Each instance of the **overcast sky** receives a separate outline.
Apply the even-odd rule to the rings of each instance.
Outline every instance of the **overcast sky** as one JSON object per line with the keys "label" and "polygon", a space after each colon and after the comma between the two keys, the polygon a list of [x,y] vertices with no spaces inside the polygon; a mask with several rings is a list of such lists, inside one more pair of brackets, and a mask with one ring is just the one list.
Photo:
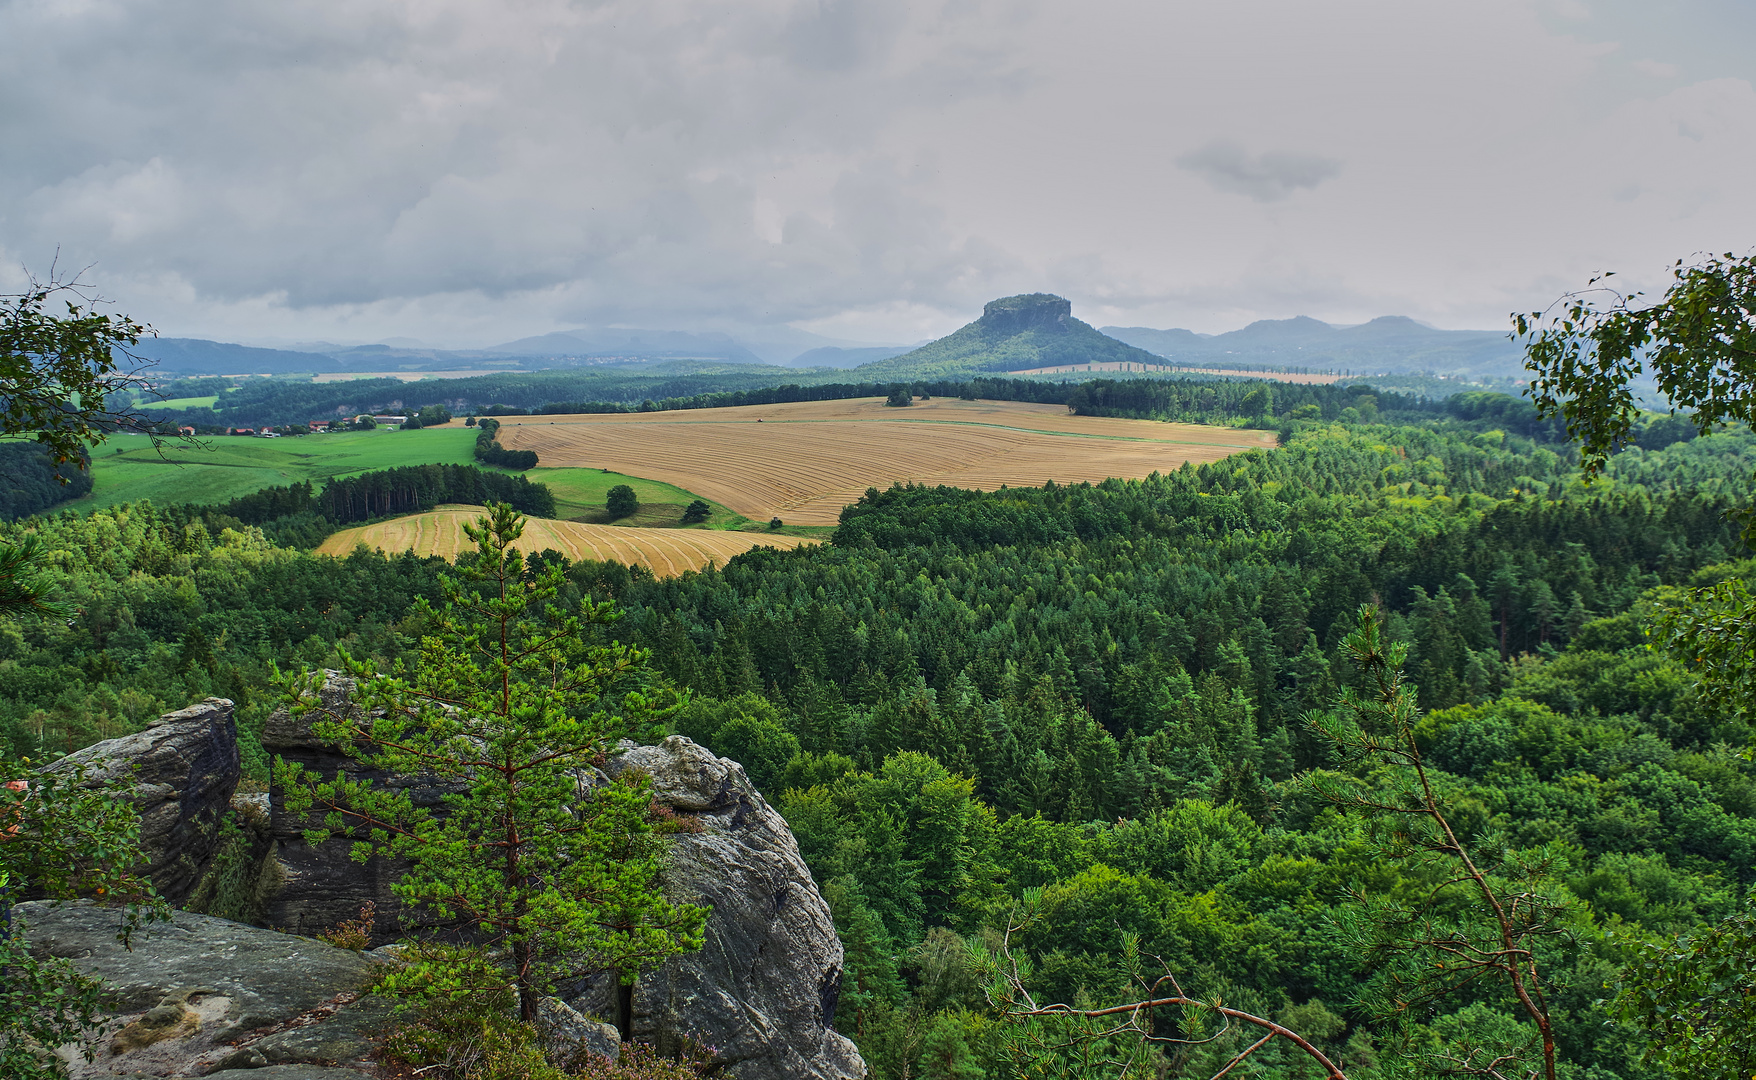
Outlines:
{"label": "overcast sky", "polygon": [[1208,0],[605,0],[275,0],[0,0],[0,275],[85,263],[108,297],[168,335],[250,341],[416,339],[465,347],[585,324],[717,329],[782,323],[845,339],[903,343],[953,330],[993,297],[1040,289],[1066,295],[1086,321],[1216,331],[1303,313],[1340,324],[1403,313],[1443,327],[1501,329],[1508,311],[1541,306],[1601,268],[1661,287],[1666,265],[1700,250],[1748,252],[1756,240],[1756,5],[1744,0]]}

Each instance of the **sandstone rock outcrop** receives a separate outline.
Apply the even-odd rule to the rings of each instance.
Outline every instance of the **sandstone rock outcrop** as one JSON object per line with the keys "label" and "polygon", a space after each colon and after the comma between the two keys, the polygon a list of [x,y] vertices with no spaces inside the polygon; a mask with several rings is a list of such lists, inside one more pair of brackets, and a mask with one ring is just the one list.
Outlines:
{"label": "sandstone rock outcrop", "polygon": [[[741,766],[679,736],[659,746],[628,748],[605,763],[606,775],[637,768],[652,778],[655,802],[700,823],[701,832],[676,834],[665,888],[672,901],[712,904],[705,950],[676,957],[641,978],[634,992],[632,1036],[667,1050],[686,1036],[716,1048],[727,1075],[742,1080],[808,1080],[864,1077],[866,1069],[853,1044],[831,1028],[844,957],[829,912],[785,822],[751,785]],[[374,944],[404,932],[403,911],[389,890],[401,869],[383,859],[360,865],[349,859],[350,841],[337,838],[313,847],[299,835],[307,822],[288,814],[278,791],[273,795],[272,825],[283,885],[267,902],[266,923],[309,934],[351,918],[370,900],[380,914]],[[417,803],[433,805],[445,791],[418,777],[374,775],[311,736],[309,726],[282,709],[268,719],[263,740],[268,751],[327,776],[342,770],[408,789]],[[573,987],[563,998],[581,1014],[614,1019],[614,979],[608,976]],[[349,707],[350,682],[332,675],[321,690],[325,707],[341,713]]]}
{"label": "sandstone rock outcrop", "polygon": [[141,732],[96,744],[49,766],[46,771],[63,771],[84,763],[92,780],[131,782],[133,800],[142,817],[141,843],[147,862],[145,870],[163,896],[175,904],[188,898],[217,844],[219,819],[227,810],[242,773],[232,701],[211,697],[189,708],[161,716]]}
{"label": "sandstone rock outcrop", "polygon": [[[382,1003],[357,997],[374,964],[365,956],[316,941],[188,912],[177,912],[171,922],[152,924],[136,932],[129,949],[117,942],[115,911],[85,901],[57,905],[42,901],[17,905],[13,911],[26,927],[33,955],[68,959],[81,973],[102,978],[110,989],[114,1010],[100,1033],[97,1061],[70,1061],[72,1079],[134,1075],[189,1076],[233,1068],[252,1068],[238,1077],[307,1076],[319,1062],[369,1069],[370,1033],[386,1015]],[[333,1075],[360,1078],[362,1072],[343,1069]],[[262,1066],[286,1066],[278,1073],[263,1071]]]}
{"label": "sandstone rock outcrop", "polygon": [[[351,841],[339,838],[313,847],[304,840],[303,830],[315,825],[317,816],[292,815],[287,811],[282,791],[277,787],[270,793],[270,827],[280,887],[266,898],[260,921],[291,933],[314,934],[356,918],[367,901],[375,906],[377,919],[371,934],[371,945],[382,945],[415,928],[419,917],[407,911],[390,890],[407,867],[398,861],[375,857],[362,864],[351,859]],[[396,775],[363,768],[359,762],[311,734],[312,716],[297,717],[284,704],[266,719],[261,742],[268,754],[327,778],[343,772],[381,787],[407,789],[416,806],[436,806],[448,790],[427,778]],[[337,715],[349,715],[354,681],[330,670],[318,693],[323,708]]]}
{"label": "sandstone rock outcrop", "polygon": [[[670,900],[713,905],[704,950],[675,957],[639,980],[634,993],[632,1035],[666,1050],[685,1036],[714,1047],[731,1076],[741,1078],[859,1078],[867,1071],[853,1044],[830,1027],[841,982],[843,953],[827,908],[785,822],[752,786],[741,766],[677,735],[660,745],[630,748],[607,762],[608,774],[636,768],[651,777],[655,801],[701,823],[702,832],[676,834],[665,884]],[[606,977],[575,991],[572,1003],[582,1011],[611,1016],[613,979]]]}
{"label": "sandstone rock outcrop", "polygon": [[[74,1062],[73,1076],[234,1074],[259,1080],[315,1080],[360,1074],[384,1006],[355,998],[372,961],[304,936],[355,918],[369,900],[380,914],[373,945],[412,929],[390,889],[402,868],[384,860],[355,864],[345,838],[309,846],[277,790],[269,798],[268,840],[258,849],[276,871],[262,920],[285,934],[185,911],[136,935],[132,952],[115,941],[115,913],[91,904],[17,904],[37,954],[63,957],[113,986],[117,1011],[103,1033],[108,1052],[95,1063]],[[742,1080],[823,1080],[864,1077],[866,1068],[852,1044],[831,1028],[844,958],[829,912],[785,822],[751,785],[741,766],[679,736],[658,746],[626,748],[580,782],[583,789],[633,768],[651,777],[655,801],[701,827],[675,836],[665,886],[672,900],[712,905],[705,950],[676,957],[640,979],[633,1000],[632,1036],[667,1050],[686,1037],[714,1047],[727,1075]],[[173,905],[187,901],[216,854],[222,817],[233,803],[242,770],[231,701],[214,698],[161,717],[140,733],[94,745],[49,768],[85,763],[93,780],[125,780],[140,811],[147,873]],[[407,790],[418,804],[436,805],[446,790],[424,778],[366,773],[283,708],[269,719],[262,742],[269,752],[328,776],[341,769]],[[613,1030],[590,1017],[614,1017],[613,977],[578,984],[548,1010],[551,1034],[608,1051]],[[321,690],[326,707],[346,711],[351,682],[332,674]]]}

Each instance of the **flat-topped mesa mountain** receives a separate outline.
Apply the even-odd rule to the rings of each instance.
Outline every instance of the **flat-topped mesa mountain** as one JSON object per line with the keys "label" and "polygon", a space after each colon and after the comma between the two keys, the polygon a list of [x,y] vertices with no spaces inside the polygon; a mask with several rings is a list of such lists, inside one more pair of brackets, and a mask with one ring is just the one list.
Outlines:
{"label": "flat-topped mesa mountain", "polygon": [[1071,315],[1071,302],[1057,295],[1037,293],[1001,298],[986,304],[982,317],[950,335],[900,355],[856,368],[861,376],[879,380],[940,378],[992,373],[1028,371],[1042,368],[1094,364],[1112,364],[1159,368],[1167,366],[1164,358],[1107,336]]}

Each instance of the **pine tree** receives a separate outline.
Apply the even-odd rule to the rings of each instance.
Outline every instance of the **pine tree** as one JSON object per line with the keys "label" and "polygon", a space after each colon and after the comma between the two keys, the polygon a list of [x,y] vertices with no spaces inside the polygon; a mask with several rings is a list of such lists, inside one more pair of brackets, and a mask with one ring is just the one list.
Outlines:
{"label": "pine tree", "polygon": [[362,862],[376,852],[407,858],[412,868],[393,888],[403,903],[432,913],[467,943],[416,942],[407,965],[385,979],[394,992],[461,997],[515,985],[522,1020],[534,1021],[539,1000],[559,980],[591,973],[617,973],[626,999],[637,974],[675,953],[701,947],[706,909],[667,902],[658,884],[663,854],[649,820],[649,781],[632,772],[595,784],[596,766],[620,737],[650,735],[669,710],[648,687],[648,654],[618,643],[592,644],[595,630],[619,617],[612,603],[585,602],[572,614],[554,604],[565,579],[558,564],[530,574],[516,543],[525,519],[506,504],[490,504],[487,515],[465,529],[477,546],[474,559],[442,578],[443,604],[419,601],[420,616],[429,626],[415,671],[380,674],[372,663],[343,659],[357,686],[350,709],[331,712],[314,692],[324,676],[319,670],[292,680],[295,710],[313,718],[313,733],[353,754],[367,769],[402,775],[426,774],[445,790],[441,814],[413,802],[405,788],[378,787],[342,774],[328,780],[303,773],[296,763],[276,767],[290,812],[323,811],[322,825],[305,834],[316,844],[338,831],[358,837],[353,856]]}

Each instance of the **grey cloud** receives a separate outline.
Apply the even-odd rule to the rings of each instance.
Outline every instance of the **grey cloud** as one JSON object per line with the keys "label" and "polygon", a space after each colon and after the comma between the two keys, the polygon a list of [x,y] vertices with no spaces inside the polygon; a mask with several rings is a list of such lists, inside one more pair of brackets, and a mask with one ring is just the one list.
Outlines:
{"label": "grey cloud", "polygon": [[[94,262],[101,289],[167,331],[309,338],[370,335],[507,340],[579,322],[706,328],[742,321],[858,324],[879,339],[916,340],[937,311],[951,330],[993,296],[1047,289],[1086,303],[1176,308],[1179,323],[1223,330],[1248,315],[1341,318],[1353,294],[1384,299],[1365,314],[1398,310],[1444,323],[1436,298],[1492,316],[1552,297],[1506,302],[1498,290],[1548,274],[1565,281],[1605,265],[1651,265],[1756,228],[1756,206],[1730,182],[1706,189],[1701,178],[1747,176],[1756,165],[1756,97],[1743,82],[1661,91],[1670,97],[1556,145],[1548,168],[1532,171],[1505,132],[1531,115],[1599,104],[1592,49],[1519,20],[1530,0],[1436,7],[1378,0],[1330,6],[1280,0],[1241,5],[1044,3],[1040,0],[584,0],[226,3],[220,0],[0,1],[0,267]],[[1253,266],[1303,265],[1335,290],[1277,287]],[[1693,71],[1689,52],[1668,42],[1649,50]],[[1620,129],[1642,131],[1643,155],[1621,154]],[[1252,148],[1202,139],[1248,131]],[[902,313],[894,336],[876,330],[887,310]],[[1322,199],[1290,198],[1324,184]]]}
{"label": "grey cloud", "polygon": [[[874,144],[918,94],[911,75],[962,46],[917,35],[913,53],[897,58],[891,46],[903,17],[942,19],[941,0],[894,6],[863,0],[762,0],[711,11],[642,0],[581,5],[535,0],[517,13],[467,0],[437,0],[404,18],[339,2],[237,7],[212,0],[151,0],[62,17],[39,5],[0,5],[0,97],[30,103],[1,122],[26,153],[0,169],[0,249],[25,254],[62,245],[110,271],[178,277],[204,296],[225,302],[276,293],[294,308],[376,303],[447,292],[489,297],[553,289],[573,307],[699,319],[760,305],[779,319],[823,317],[867,297],[940,299],[964,268],[942,215],[894,178],[894,154]],[[783,215],[795,223],[779,246],[756,234],[752,207],[777,175],[796,173],[808,163]],[[936,102],[951,105],[992,92],[978,80]]]}
{"label": "grey cloud", "polygon": [[830,70],[852,67],[880,55],[896,29],[897,6],[882,0],[803,0],[789,22],[786,36],[791,58],[802,67]]}
{"label": "grey cloud", "polygon": [[1258,202],[1266,203],[1284,200],[1300,189],[1312,189],[1340,173],[1341,161],[1326,157],[1272,152],[1252,156],[1236,142],[1217,140],[1177,159],[1180,167],[1201,177],[1220,191],[1244,195]]}

